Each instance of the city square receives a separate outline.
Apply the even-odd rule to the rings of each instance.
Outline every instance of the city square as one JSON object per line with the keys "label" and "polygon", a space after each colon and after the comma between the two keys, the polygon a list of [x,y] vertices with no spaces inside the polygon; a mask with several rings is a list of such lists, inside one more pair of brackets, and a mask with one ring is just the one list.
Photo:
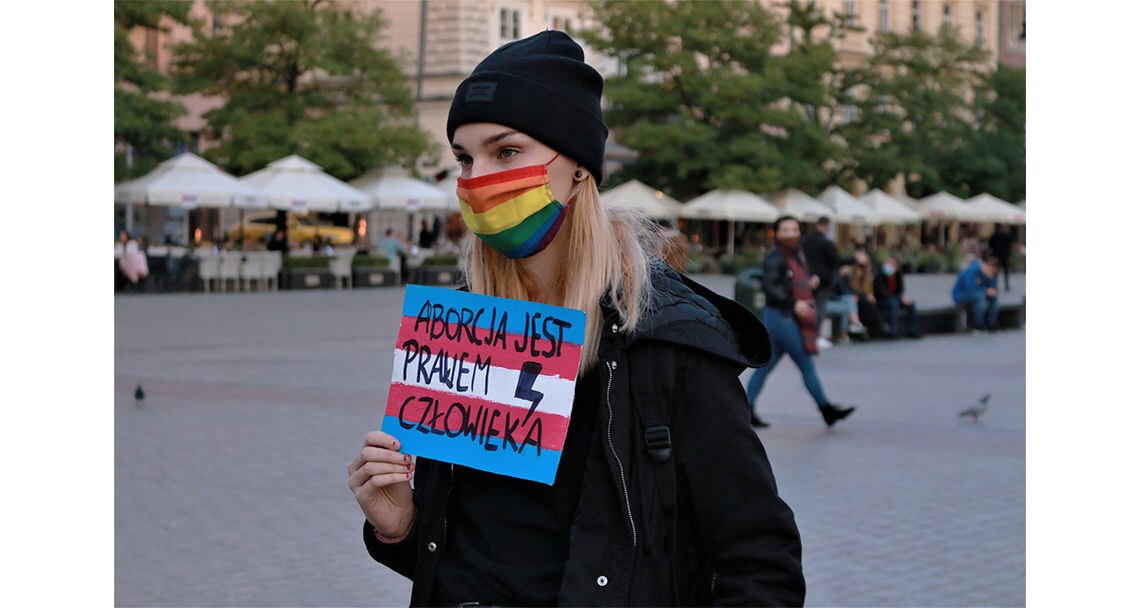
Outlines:
{"label": "city square", "polygon": [[[123,606],[399,606],[407,603],[411,583],[368,558],[361,537],[362,516],[346,484],[345,467],[383,415],[403,288],[263,292],[259,293],[119,295],[114,300],[115,376],[115,604]],[[802,536],[808,606],[1013,606],[1026,604],[1026,333],[1021,328],[990,335],[946,334],[915,340],[841,344],[820,354],[817,365],[830,395],[859,407],[851,418],[829,430],[821,423],[794,367],[786,360],[773,373],[757,408],[773,425],[760,431],[782,495],[794,510]],[[910,287],[921,307],[943,305],[952,276],[916,276]],[[718,292],[732,296],[733,276],[702,274],[696,278]],[[990,393],[990,409],[975,422],[957,414]],[[1024,275],[1014,275],[1011,301],[1024,296]],[[134,390],[143,385],[146,399],[136,404]]]}

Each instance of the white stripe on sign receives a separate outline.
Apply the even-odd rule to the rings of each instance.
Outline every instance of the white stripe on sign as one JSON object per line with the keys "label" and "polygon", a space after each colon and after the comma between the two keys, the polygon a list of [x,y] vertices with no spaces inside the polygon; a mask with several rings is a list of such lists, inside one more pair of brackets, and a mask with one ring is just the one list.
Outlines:
{"label": "white stripe on sign", "polygon": [[[458,395],[464,395],[520,407],[529,407],[530,401],[514,396],[519,383],[520,370],[493,366],[480,366],[470,358],[460,363],[453,357],[440,357],[433,355],[421,361],[413,353],[394,348],[393,373],[392,382],[428,388]],[[535,379],[530,389],[543,394],[536,411],[567,417],[571,416],[575,386],[575,381],[552,376],[545,376],[540,373]]]}

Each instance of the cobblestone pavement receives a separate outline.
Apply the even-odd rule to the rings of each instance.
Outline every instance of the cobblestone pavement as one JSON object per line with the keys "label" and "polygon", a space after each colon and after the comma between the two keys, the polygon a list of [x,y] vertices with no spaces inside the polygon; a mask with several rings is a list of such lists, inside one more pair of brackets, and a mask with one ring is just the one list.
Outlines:
{"label": "cobblestone pavement", "polygon": [[[360,540],[362,517],[346,485],[345,467],[359,448],[365,431],[378,426],[385,398],[402,289],[361,289],[300,292],[115,296],[115,604],[125,606],[406,606],[411,584],[369,559]],[[830,398],[859,405],[855,415],[827,431],[791,363],[784,360],[771,376],[757,407],[773,427],[761,431],[783,495],[794,509],[803,537],[808,606],[1016,606],[1025,604],[1025,333],[1012,330],[991,336],[931,336],[922,340],[841,345],[822,353],[817,364]],[[991,393],[991,410],[976,423],[957,418],[956,413],[985,393]],[[731,295],[732,277],[704,277],[711,288]],[[922,307],[923,276],[907,282]],[[930,294],[949,289],[950,276],[931,281]],[[140,382],[148,395],[140,407],[131,395]]]}

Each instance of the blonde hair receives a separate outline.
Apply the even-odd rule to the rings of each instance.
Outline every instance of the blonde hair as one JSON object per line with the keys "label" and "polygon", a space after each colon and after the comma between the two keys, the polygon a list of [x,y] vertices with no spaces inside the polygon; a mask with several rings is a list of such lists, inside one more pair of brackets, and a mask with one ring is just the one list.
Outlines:
{"label": "blonde hair", "polygon": [[580,376],[597,364],[601,330],[601,300],[607,293],[620,318],[619,330],[632,332],[648,310],[651,298],[650,266],[654,259],[660,259],[665,243],[659,228],[636,211],[602,207],[596,182],[591,174],[572,188],[567,216],[561,229],[569,232],[564,258],[557,266],[558,275],[550,283],[555,289],[547,293],[537,293],[536,283],[528,276],[519,261],[507,258],[470,233],[464,243],[460,263],[471,292],[501,297],[537,301],[584,311],[587,315],[587,326],[579,371]]}

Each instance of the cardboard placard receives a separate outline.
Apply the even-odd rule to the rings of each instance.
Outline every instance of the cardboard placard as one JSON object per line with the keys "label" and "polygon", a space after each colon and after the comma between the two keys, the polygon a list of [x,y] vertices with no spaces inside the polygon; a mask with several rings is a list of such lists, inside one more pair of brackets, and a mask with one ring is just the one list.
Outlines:
{"label": "cardboard placard", "polygon": [[550,484],[554,481],[569,426],[586,320],[584,311],[537,303],[481,295],[442,288],[411,285],[406,286],[401,323],[394,351],[392,379],[382,429],[400,440],[403,452],[500,474]]}

